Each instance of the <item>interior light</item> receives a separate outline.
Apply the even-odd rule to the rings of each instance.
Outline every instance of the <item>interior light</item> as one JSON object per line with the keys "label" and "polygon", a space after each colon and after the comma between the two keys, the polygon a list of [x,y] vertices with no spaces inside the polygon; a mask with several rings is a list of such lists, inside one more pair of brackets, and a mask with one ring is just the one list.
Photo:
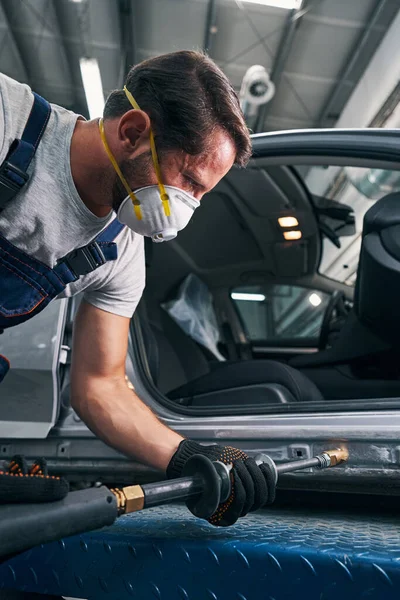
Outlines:
{"label": "interior light", "polygon": [[310,302],[312,306],[316,307],[320,305],[322,301],[321,297],[316,293],[312,293],[309,297],[309,302]]}
{"label": "interior light", "polygon": [[234,300],[245,301],[256,301],[261,302],[265,300],[265,295],[261,294],[249,293],[232,293],[230,297]]}
{"label": "interior light", "polygon": [[303,0],[241,0],[244,2],[255,4],[275,7],[287,9],[300,9],[303,3]]}
{"label": "interior light", "polygon": [[105,102],[104,97],[101,76],[99,66],[97,59],[91,58],[80,58],[80,66],[82,78],[90,119],[93,119],[102,116]]}
{"label": "interior light", "polygon": [[286,217],[282,217],[278,218],[278,222],[281,227],[284,228],[291,227],[295,227],[299,225],[298,221],[296,217],[288,216]]}
{"label": "interior light", "polygon": [[290,241],[297,240],[301,239],[302,235],[302,232],[299,230],[294,230],[290,231],[284,231],[283,233],[285,240]]}

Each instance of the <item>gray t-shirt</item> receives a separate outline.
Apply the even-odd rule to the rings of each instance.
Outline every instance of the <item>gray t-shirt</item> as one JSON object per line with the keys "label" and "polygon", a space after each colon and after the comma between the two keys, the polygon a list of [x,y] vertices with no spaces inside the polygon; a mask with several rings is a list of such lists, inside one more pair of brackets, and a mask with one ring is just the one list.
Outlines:
{"label": "gray t-shirt", "polygon": [[[50,267],[72,250],[87,244],[101,232],[115,217],[115,212],[104,218],[96,217],[81,200],[73,181],[70,165],[70,148],[72,136],[78,115],[53,104],[49,121],[35,156],[29,168],[30,179],[23,189],[0,215],[0,234],[17,247]],[[85,300],[103,310],[127,317],[131,317],[141,297],[145,282],[144,239],[126,227],[115,240],[118,247],[118,259],[107,263],[74,283],[68,285],[60,297],[69,297],[84,291]],[[21,137],[33,103],[33,94],[27,85],[19,83],[0,73],[0,165],[4,160],[14,139]]]}

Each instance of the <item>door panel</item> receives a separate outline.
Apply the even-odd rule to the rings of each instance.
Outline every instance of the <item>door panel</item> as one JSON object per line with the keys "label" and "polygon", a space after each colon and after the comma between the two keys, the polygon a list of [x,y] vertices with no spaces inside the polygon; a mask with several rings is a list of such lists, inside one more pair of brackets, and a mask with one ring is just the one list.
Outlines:
{"label": "door panel", "polygon": [[265,342],[252,342],[251,344],[252,358],[260,360],[266,359],[270,360],[274,360],[279,362],[288,363],[290,359],[301,354],[310,354],[318,351],[318,348],[315,342],[315,339],[307,339],[304,346],[300,346],[295,344],[287,347],[278,346],[274,346],[274,344],[267,341]]}
{"label": "door panel", "polygon": [[10,359],[11,369],[0,385],[0,440],[15,438],[45,438],[57,420],[60,408],[59,391],[59,368],[60,352],[68,303],[68,300],[55,300],[35,318],[17,326],[7,329],[0,336],[0,352]]}

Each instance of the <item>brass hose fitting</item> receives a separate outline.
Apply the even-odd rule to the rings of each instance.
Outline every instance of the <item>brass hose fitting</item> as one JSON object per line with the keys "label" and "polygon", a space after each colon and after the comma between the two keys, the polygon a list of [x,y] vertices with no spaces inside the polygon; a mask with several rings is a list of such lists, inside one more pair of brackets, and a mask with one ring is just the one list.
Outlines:
{"label": "brass hose fitting", "polygon": [[118,489],[118,488],[109,490],[117,497],[118,511],[120,515],[126,514],[142,510],[144,507],[144,491],[140,485],[134,485]]}
{"label": "brass hose fitting", "polygon": [[344,448],[339,448],[331,450],[326,451],[322,454],[327,454],[330,458],[330,466],[335,466],[343,462],[347,461],[349,457],[349,453],[347,449],[348,448],[342,447]]}

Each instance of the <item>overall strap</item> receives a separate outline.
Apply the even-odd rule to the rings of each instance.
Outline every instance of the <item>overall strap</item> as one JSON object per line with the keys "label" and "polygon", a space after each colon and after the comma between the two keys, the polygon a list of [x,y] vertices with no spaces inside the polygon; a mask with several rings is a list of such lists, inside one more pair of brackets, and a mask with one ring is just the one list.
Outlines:
{"label": "overall strap", "polygon": [[49,119],[51,111],[50,104],[43,98],[33,92],[34,98],[33,106],[21,138],[14,140],[4,162],[0,167],[0,212],[4,209],[8,202],[14,198],[27,182],[29,179],[27,172],[29,166],[34,156]]}
{"label": "overall strap", "polygon": [[78,280],[80,276],[90,273],[110,260],[116,260],[118,256],[117,244],[113,241],[126,226],[122,224],[115,218],[94,240],[85,246],[72,251],[63,258],[59,260],[53,270],[58,275],[65,285]]}
{"label": "overall strap", "polygon": [[112,242],[122,231],[126,226],[119,222],[117,218],[115,218],[95,239],[96,242],[100,244]]}

